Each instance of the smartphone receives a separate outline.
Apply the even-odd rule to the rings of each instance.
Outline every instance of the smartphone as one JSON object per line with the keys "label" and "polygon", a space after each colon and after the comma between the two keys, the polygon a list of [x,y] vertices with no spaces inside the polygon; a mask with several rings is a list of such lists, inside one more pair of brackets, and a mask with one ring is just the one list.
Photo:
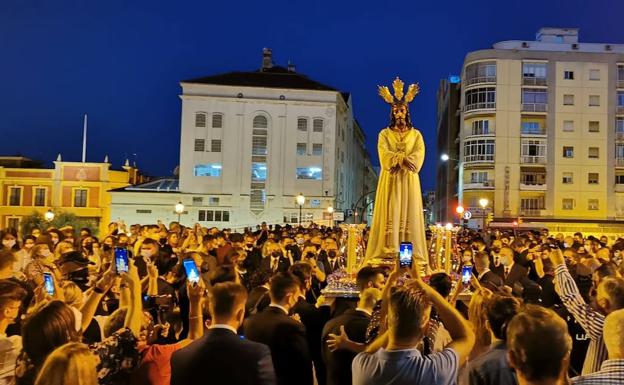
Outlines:
{"label": "smartphone", "polygon": [[188,281],[192,283],[198,283],[200,279],[200,275],[196,265],[193,259],[186,259],[183,261],[183,265],[185,269]]}
{"label": "smartphone", "polygon": [[116,247],[114,251],[115,262],[115,266],[117,274],[123,273],[127,273],[129,268],[128,250],[125,248]]}
{"label": "smartphone", "polygon": [[399,264],[401,268],[411,268],[412,264],[413,246],[411,242],[401,242],[400,246],[399,259]]}
{"label": "smartphone", "polygon": [[472,266],[470,265],[466,266],[464,266],[462,267],[461,276],[462,282],[463,284],[467,284],[470,282],[472,275]]}
{"label": "smartphone", "polygon": [[54,296],[55,292],[55,289],[52,274],[48,273],[43,273],[44,283],[44,287],[48,295],[53,296]]}

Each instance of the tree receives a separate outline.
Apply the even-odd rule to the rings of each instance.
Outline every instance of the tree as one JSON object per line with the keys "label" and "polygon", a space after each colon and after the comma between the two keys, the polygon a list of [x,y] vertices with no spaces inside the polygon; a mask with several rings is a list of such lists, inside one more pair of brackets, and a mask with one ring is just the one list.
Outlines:
{"label": "tree", "polygon": [[33,229],[37,228],[43,232],[50,227],[59,228],[67,225],[71,226],[76,230],[83,228],[89,228],[95,237],[99,231],[97,221],[93,219],[88,219],[79,217],[72,213],[65,212],[61,212],[57,212],[53,220],[48,222],[41,213],[35,212],[29,216],[23,217],[21,221],[21,234],[25,235],[30,234]]}

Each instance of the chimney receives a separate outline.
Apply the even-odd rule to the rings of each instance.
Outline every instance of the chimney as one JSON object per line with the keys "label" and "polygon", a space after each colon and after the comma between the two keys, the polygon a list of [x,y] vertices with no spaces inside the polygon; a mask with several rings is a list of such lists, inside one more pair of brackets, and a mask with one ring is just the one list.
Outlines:
{"label": "chimney", "polygon": [[263,54],[262,65],[261,70],[264,71],[273,67],[272,54],[272,49],[268,48],[263,48]]}
{"label": "chimney", "polygon": [[287,66],[288,72],[294,73],[296,72],[296,68],[295,64],[293,64],[289,59],[288,64],[288,68]]}

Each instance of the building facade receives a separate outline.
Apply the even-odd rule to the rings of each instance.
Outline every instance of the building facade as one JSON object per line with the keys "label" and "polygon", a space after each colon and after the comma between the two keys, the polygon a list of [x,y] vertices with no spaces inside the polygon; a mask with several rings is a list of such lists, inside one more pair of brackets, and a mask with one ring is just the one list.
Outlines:
{"label": "building facade", "polygon": [[144,181],[137,169],[127,164],[120,170],[113,170],[110,163],[80,162],[64,162],[59,157],[54,163],[54,168],[45,168],[30,159],[19,157],[0,157],[0,227],[20,229],[21,219],[35,213],[43,214],[49,210],[57,213],[61,211],[74,214],[78,217],[91,220],[97,223],[101,235],[106,233],[108,224],[111,220],[111,198],[108,190],[119,188]]}
{"label": "building facade", "polygon": [[436,126],[437,138],[437,151],[440,156],[446,155],[445,160],[437,163],[435,200],[433,204],[433,212],[432,221],[445,223],[449,222],[454,223],[458,221],[455,210],[458,203],[457,193],[458,183],[459,136],[460,124],[460,112],[459,108],[461,91],[461,85],[455,77],[441,80],[437,93],[437,122]]}
{"label": "building facade", "polygon": [[[164,211],[175,218],[171,210],[178,201],[184,204],[186,213],[181,219],[186,224],[198,222],[205,226],[238,228],[255,225],[263,221],[270,223],[298,223],[301,215],[302,222],[329,222],[325,214],[330,206],[336,211],[350,209],[376,180],[364,143],[364,134],[354,117],[351,96],[299,74],[291,64],[286,68],[273,65],[271,49],[264,49],[261,70],[250,72],[233,72],[180,82],[182,93],[181,139],[178,193],[167,192],[171,200]],[[138,194],[136,188],[143,188],[139,195],[143,206],[152,201],[146,188],[136,185],[133,190],[113,191],[113,211],[131,223],[146,219],[136,211],[152,209],[133,207],[127,194]],[[301,210],[296,200],[300,194],[306,198]],[[153,192],[159,201],[163,199],[163,191]],[[164,203],[160,202],[153,207],[156,211]]]}
{"label": "building facade", "polygon": [[[601,231],[607,233],[621,233],[624,219],[624,45],[579,42],[577,29],[542,28],[534,41],[506,41],[494,44],[493,48],[469,53],[466,57],[462,72],[461,105],[459,198],[477,219],[486,213],[492,213],[496,221],[510,221],[520,218],[561,232],[586,231]],[[483,198],[489,201],[483,213],[478,202]]]}

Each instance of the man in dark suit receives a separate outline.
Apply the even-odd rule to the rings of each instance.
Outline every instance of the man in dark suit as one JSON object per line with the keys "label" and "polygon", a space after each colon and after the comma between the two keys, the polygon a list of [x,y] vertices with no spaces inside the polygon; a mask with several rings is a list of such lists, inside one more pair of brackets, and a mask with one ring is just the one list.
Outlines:
{"label": "man in dark suit", "polygon": [[286,272],[290,265],[290,261],[283,253],[280,246],[272,240],[268,240],[266,246],[267,256],[263,258],[260,264],[260,270],[267,271],[273,273],[282,272]]}
{"label": "man in dark suit", "polygon": [[245,385],[250,384],[267,385],[276,383],[270,350],[266,345],[241,339],[236,333],[244,319],[246,295],[246,290],[242,285],[231,282],[217,284],[212,288],[209,301],[209,309],[212,319],[212,324],[203,337],[173,354],[171,361],[171,385],[197,384],[204,383],[230,385],[236,384]]}
{"label": "man in dark suit", "polygon": [[509,247],[505,246],[500,249],[501,266],[503,266],[502,273],[501,277],[505,286],[507,286],[515,291],[516,290],[514,286],[517,284],[522,285],[522,283],[528,275],[528,269],[524,267],[519,264],[514,262],[514,251]]}
{"label": "man in dark suit", "polygon": [[503,286],[503,279],[495,273],[490,270],[490,260],[488,254],[485,252],[476,252],[474,259],[474,266],[477,273],[477,278],[479,282],[482,286],[487,288],[492,291],[498,291],[499,288]]}
{"label": "man in dark suit", "polygon": [[251,317],[244,322],[244,336],[250,340],[265,344],[270,347],[278,385],[284,385],[298,384],[303,385],[313,385],[312,364],[304,325],[288,315],[299,299],[299,283],[296,277],[290,273],[278,273],[271,279],[269,293],[272,302],[265,310]]}
{"label": "man in dark suit", "polygon": [[333,350],[327,345],[327,340],[330,334],[336,335],[345,334],[351,341],[362,343],[364,349],[366,340],[366,331],[369,324],[374,306],[381,298],[381,291],[376,288],[367,288],[361,294],[356,308],[346,310],[343,314],[336,317],[327,322],[322,332],[322,345],[323,361],[325,362],[327,373],[327,385],[339,385],[352,383],[351,364],[357,353],[345,349]]}
{"label": "man in dark suit", "polygon": [[320,258],[323,265],[325,274],[329,275],[344,266],[344,262],[339,254],[337,247],[335,243],[327,244],[327,248]]}

